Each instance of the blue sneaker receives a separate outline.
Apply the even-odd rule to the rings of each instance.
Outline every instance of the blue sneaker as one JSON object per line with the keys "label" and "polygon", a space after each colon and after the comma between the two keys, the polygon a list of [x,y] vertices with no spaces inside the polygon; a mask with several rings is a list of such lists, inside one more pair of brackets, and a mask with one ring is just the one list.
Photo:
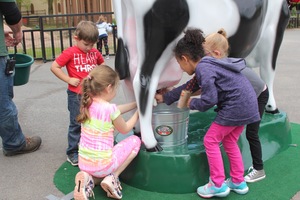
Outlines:
{"label": "blue sneaker", "polygon": [[229,188],[224,182],[221,187],[216,187],[214,183],[209,178],[209,182],[205,185],[197,188],[197,193],[200,197],[205,198],[210,198],[215,196],[216,197],[226,197],[228,194],[229,196],[230,190]]}
{"label": "blue sneaker", "polygon": [[236,184],[232,182],[231,178],[228,178],[225,182],[230,189],[239,194],[246,194],[249,190],[249,189],[246,182],[244,181],[239,184]]}

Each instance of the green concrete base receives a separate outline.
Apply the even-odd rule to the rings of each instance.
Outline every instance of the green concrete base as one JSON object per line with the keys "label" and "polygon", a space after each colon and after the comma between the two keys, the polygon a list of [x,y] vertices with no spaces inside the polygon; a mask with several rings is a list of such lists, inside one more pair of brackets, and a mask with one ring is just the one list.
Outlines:
{"label": "green concrete base", "polygon": [[[121,175],[121,181],[129,185],[140,189],[154,192],[179,194],[195,192],[196,188],[208,182],[209,170],[203,144],[203,137],[214,118],[216,113],[212,110],[203,113],[199,112],[191,113],[189,118],[188,137],[187,143],[179,146],[165,148],[160,152],[147,152],[143,147],[138,155],[134,160]],[[286,113],[282,112],[276,114],[270,114],[266,113],[263,117],[259,134],[262,145],[263,153],[263,160],[265,161],[288,148],[291,141],[291,131],[289,121]],[[245,168],[246,171],[252,164],[248,142],[247,142],[244,131],[239,140],[239,144],[243,157]],[[222,148],[226,174],[228,177],[229,167],[227,157]]]}

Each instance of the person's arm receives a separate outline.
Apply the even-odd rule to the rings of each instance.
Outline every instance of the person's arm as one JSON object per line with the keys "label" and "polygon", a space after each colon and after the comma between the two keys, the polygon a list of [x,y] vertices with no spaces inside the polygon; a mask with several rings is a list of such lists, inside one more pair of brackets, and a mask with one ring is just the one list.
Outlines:
{"label": "person's arm", "polygon": [[63,71],[61,66],[55,61],[54,61],[51,66],[51,70],[58,78],[67,83],[76,87],[80,84],[80,80],[78,78],[74,78],[70,77],[65,73]]}
{"label": "person's arm", "polygon": [[132,110],[137,107],[137,106],[136,102],[131,102],[131,103],[119,105],[116,107],[120,110],[121,114],[123,114],[127,112]]}
{"label": "person's arm", "polygon": [[205,73],[205,77],[204,75],[203,78],[201,88],[201,97],[199,98],[190,98],[188,102],[188,107],[192,110],[198,110],[202,112],[204,112],[218,103],[218,93],[217,89],[215,85],[214,75],[210,73]]}
{"label": "person's arm", "polygon": [[[191,84],[189,83],[194,80],[192,79],[190,79],[184,84],[173,89],[172,90],[165,93],[164,93],[162,97],[159,95],[155,96],[156,99],[158,103],[162,103],[160,102],[162,101],[168,105],[170,105],[176,101],[178,101],[180,97],[182,90],[187,89],[187,86]],[[193,84],[193,88],[188,88],[191,89],[192,89],[192,93],[193,93],[199,90],[199,85],[197,84]]]}
{"label": "person's arm", "polygon": [[132,130],[136,123],[138,119],[138,111],[136,111],[130,119],[126,122],[125,121],[123,117],[121,116],[123,115],[121,115],[114,120],[113,119],[113,124],[116,130],[121,133],[125,134]]}
{"label": "person's arm", "polygon": [[[13,40],[9,41],[10,40],[6,41],[7,45],[11,46],[15,46],[16,45],[22,41],[23,36],[21,28],[22,24],[22,17],[20,12],[15,2],[0,2],[0,8],[1,12],[5,17],[5,21],[12,31],[13,36]],[[7,40],[8,39],[9,39],[7,31],[5,34]]]}

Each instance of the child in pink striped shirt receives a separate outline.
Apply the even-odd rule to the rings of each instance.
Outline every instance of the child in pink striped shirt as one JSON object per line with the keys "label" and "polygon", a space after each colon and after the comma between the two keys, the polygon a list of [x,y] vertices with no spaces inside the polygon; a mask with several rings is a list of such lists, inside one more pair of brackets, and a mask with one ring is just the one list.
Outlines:
{"label": "child in pink striped shirt", "polygon": [[130,119],[126,122],[121,114],[127,112],[136,108],[136,102],[120,105],[109,103],[115,97],[119,80],[118,74],[108,66],[102,65],[93,69],[87,77],[83,80],[82,89],[82,96],[80,109],[80,113],[77,119],[81,124],[81,136],[79,146],[79,167],[81,171],[77,173],[75,180],[74,199],[87,199],[93,195],[93,191],[94,183],[99,181],[104,178],[101,182],[101,187],[107,192],[107,196],[113,198],[118,199],[122,198],[121,186],[118,178],[121,173],[137,155],[140,149],[141,142],[138,136],[133,135],[128,137],[114,146],[114,136],[113,134],[115,129],[121,133],[126,133],[132,130],[138,119],[138,111],[136,111]]}

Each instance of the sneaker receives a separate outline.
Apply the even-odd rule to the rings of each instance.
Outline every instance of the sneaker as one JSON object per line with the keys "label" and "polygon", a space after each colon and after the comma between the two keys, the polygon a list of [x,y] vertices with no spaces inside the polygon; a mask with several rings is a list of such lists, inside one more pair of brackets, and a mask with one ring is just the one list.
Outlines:
{"label": "sneaker", "polygon": [[104,191],[107,192],[107,197],[113,198],[116,199],[122,199],[122,195],[120,183],[118,179],[115,179],[114,175],[111,174],[107,176],[102,180],[101,184],[100,184]]}
{"label": "sneaker", "polygon": [[74,153],[73,154],[67,155],[67,161],[73,166],[78,166],[78,154]]}
{"label": "sneaker", "polygon": [[225,197],[229,195],[230,191],[229,187],[224,183],[223,183],[221,187],[216,187],[214,183],[209,178],[209,182],[205,185],[197,188],[197,193],[200,197],[205,198],[210,198],[215,196],[216,197]]}
{"label": "sneaker", "polygon": [[228,187],[235,192],[239,194],[246,194],[249,190],[249,189],[246,182],[244,181],[238,184],[232,182],[231,178],[230,178],[225,181],[225,182]]}
{"label": "sneaker", "polygon": [[77,200],[88,200],[88,197],[93,197],[94,199],[93,187],[94,189],[94,182],[92,176],[91,177],[88,173],[81,171],[77,173],[75,179],[75,185],[76,183],[74,190],[74,199]]}
{"label": "sneaker", "polygon": [[244,178],[246,182],[250,182],[250,183],[259,181],[265,178],[266,176],[264,169],[260,170],[257,170],[252,167],[250,167],[248,171],[248,173]]}
{"label": "sneaker", "polygon": [[35,136],[31,137],[26,137],[26,143],[24,147],[20,150],[16,151],[7,151],[3,149],[3,154],[6,156],[12,156],[20,154],[30,153],[36,151],[40,146],[42,141],[40,137],[38,136]]}
{"label": "sneaker", "polygon": [[106,55],[105,58],[106,59],[108,60],[110,58],[109,55]]}

